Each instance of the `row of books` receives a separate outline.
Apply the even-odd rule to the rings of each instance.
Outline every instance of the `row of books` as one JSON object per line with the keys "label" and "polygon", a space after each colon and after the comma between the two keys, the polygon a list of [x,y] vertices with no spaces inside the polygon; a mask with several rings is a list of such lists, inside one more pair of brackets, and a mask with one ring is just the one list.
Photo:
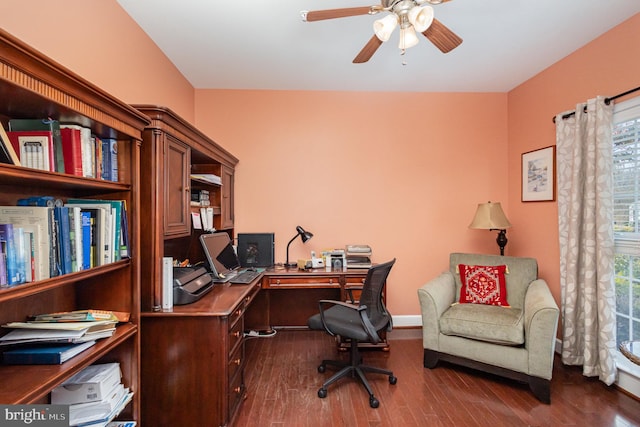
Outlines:
{"label": "row of books", "polygon": [[118,178],[117,140],[110,138],[102,139],[93,134],[89,128],[78,125],[61,123],[55,120],[25,119],[10,119],[9,124],[9,132],[0,125],[0,161],[25,167],[117,182]]}
{"label": "row of books", "polygon": [[125,200],[68,199],[66,203],[45,196],[19,200],[20,206],[0,206],[0,286],[11,286],[76,272],[111,263],[129,257],[128,218]]}

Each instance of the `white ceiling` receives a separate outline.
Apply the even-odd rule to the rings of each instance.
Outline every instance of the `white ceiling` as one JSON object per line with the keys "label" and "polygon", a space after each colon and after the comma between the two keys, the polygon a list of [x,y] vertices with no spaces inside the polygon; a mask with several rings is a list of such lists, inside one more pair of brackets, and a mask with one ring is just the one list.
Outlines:
{"label": "white ceiling", "polygon": [[465,41],[449,54],[443,54],[425,38],[420,35],[420,43],[401,56],[398,47],[398,29],[389,41],[383,44],[369,62],[355,65],[351,61],[373,35],[372,22],[384,15],[367,15],[304,23],[299,15],[301,10],[319,10],[380,4],[363,0],[116,0],[153,40],[195,88],[301,90],[451,92],[506,92],[640,11],[640,0],[456,0],[434,6],[436,18],[452,30]]}

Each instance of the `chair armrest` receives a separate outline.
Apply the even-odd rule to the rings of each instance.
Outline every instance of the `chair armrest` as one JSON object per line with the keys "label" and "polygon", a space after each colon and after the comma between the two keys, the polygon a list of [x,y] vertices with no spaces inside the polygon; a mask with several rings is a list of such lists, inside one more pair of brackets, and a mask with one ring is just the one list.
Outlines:
{"label": "chair armrest", "polygon": [[530,284],[525,297],[524,310],[525,344],[529,354],[529,374],[547,379],[551,379],[559,313],[558,307],[545,281],[541,279],[537,279]]}
{"label": "chair armrest", "polygon": [[381,340],[376,330],[368,317],[366,305],[357,305],[342,301],[332,300],[320,300],[319,305],[320,315],[324,329],[333,336],[337,335],[326,325],[324,310],[325,312],[325,305],[340,306],[357,311],[359,314],[361,319],[362,325],[373,344],[377,344]]}
{"label": "chair armrest", "polygon": [[417,290],[421,308],[423,332],[423,347],[434,350],[438,350],[439,323],[439,319],[444,312],[448,309],[455,300],[455,283],[453,275],[449,272],[444,272],[439,276],[431,280]]}

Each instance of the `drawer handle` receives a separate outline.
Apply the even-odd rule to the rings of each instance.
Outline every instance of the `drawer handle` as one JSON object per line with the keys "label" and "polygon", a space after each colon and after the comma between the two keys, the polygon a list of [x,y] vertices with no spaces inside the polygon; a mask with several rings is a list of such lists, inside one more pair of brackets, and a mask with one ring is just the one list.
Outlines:
{"label": "drawer handle", "polygon": [[276,283],[278,286],[281,282],[280,279],[276,279]]}
{"label": "drawer handle", "polygon": [[240,335],[240,331],[235,331],[233,334],[233,335],[235,338],[239,338],[241,334]]}
{"label": "drawer handle", "polygon": [[238,358],[234,360],[233,361],[232,363],[238,366],[241,364],[241,360],[242,359]]}
{"label": "drawer handle", "polygon": [[248,295],[245,299],[246,304],[247,303],[250,302],[250,298],[251,299]]}
{"label": "drawer handle", "polygon": [[236,387],[235,387],[233,391],[237,394],[239,395],[240,394],[242,390],[240,386]]}
{"label": "drawer handle", "polygon": [[329,284],[333,284],[333,280],[331,277],[329,280]]}
{"label": "drawer handle", "polygon": [[236,310],[235,314],[238,316],[240,316],[243,312],[241,308],[237,309],[239,310]]}

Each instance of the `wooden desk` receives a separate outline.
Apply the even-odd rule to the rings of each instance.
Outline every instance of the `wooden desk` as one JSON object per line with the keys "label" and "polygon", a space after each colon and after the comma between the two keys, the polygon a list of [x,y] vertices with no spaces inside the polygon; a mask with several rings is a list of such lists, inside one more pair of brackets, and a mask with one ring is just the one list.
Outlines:
{"label": "wooden desk", "polygon": [[[346,301],[357,300],[367,273],[367,269],[345,269],[339,270],[323,269],[300,270],[296,268],[275,267],[266,271],[262,277],[261,286],[262,290],[257,296],[245,315],[245,327],[254,330],[285,329],[308,329],[307,319],[319,311],[318,304],[319,299],[328,299]],[[388,350],[389,346],[384,336],[383,342],[376,345],[362,343],[361,347],[373,347]],[[346,343],[340,342],[340,347],[346,348]]]}
{"label": "wooden desk", "polygon": [[260,277],[248,285],[217,285],[199,301],[187,305],[175,306],[172,311],[162,312],[142,313],[141,326],[141,381],[142,425],[155,427],[192,426],[225,426],[231,423],[246,394],[244,379],[245,356],[244,345],[244,314],[260,290]]}

